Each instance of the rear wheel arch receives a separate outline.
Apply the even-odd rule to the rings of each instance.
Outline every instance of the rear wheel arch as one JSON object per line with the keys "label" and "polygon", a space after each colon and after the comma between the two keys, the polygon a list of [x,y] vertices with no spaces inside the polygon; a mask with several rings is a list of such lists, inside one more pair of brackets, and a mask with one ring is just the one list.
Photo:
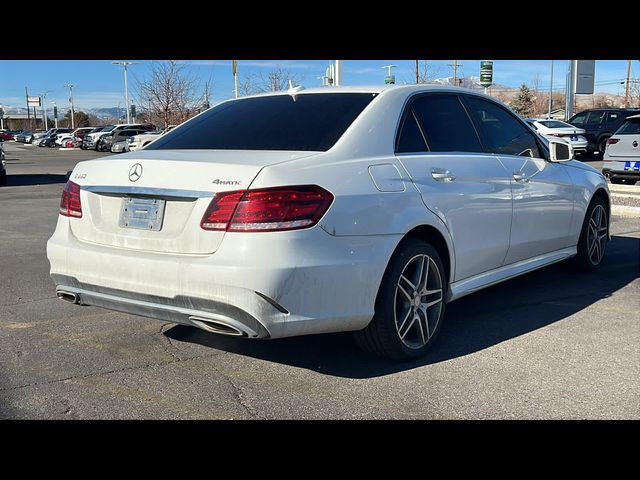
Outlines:
{"label": "rear wheel arch", "polygon": [[[599,149],[602,143],[609,139],[613,134],[614,133],[604,132],[599,134],[596,144],[596,149]],[[604,149],[600,151],[602,152],[600,153],[604,153]],[[606,148],[606,144],[605,142],[605,146]]]}
{"label": "rear wheel arch", "polygon": [[396,248],[397,251],[405,239],[412,238],[422,240],[430,244],[435,248],[443,262],[447,283],[451,282],[453,278],[453,271],[452,269],[454,265],[452,261],[453,249],[449,244],[443,234],[435,227],[431,225],[420,225],[410,230]]}

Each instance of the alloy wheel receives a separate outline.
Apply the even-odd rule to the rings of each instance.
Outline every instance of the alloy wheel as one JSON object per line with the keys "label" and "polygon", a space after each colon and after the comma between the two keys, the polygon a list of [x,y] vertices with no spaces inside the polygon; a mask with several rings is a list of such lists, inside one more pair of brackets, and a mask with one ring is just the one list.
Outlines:
{"label": "alloy wheel", "polygon": [[400,339],[408,348],[417,349],[427,344],[437,329],[440,320],[443,303],[442,277],[437,265],[430,256],[421,253],[409,260],[400,275],[395,292],[395,321],[396,329]]}
{"label": "alloy wheel", "polygon": [[594,265],[598,265],[601,261],[604,255],[608,233],[607,216],[604,207],[601,205],[596,205],[591,214],[589,221],[587,235],[588,256],[590,260]]}

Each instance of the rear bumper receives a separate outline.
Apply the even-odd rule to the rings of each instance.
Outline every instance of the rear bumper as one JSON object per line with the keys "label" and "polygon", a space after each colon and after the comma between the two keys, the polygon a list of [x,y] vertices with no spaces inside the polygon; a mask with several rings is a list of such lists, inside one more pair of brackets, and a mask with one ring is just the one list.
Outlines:
{"label": "rear bumper", "polygon": [[79,241],[72,233],[68,222],[76,220],[60,216],[56,230],[47,243],[47,253],[51,266],[51,276],[58,290],[78,294],[82,303],[184,324],[197,325],[189,318],[194,316],[228,324],[253,338],[273,338],[363,329],[373,317],[376,294],[384,271],[400,236],[334,237],[318,227],[301,231],[265,233],[227,233],[215,255],[180,255],[150,252],[98,245]]}
{"label": "rear bumper", "polygon": [[631,179],[640,177],[640,158],[630,158],[629,160],[621,161],[616,161],[605,158],[602,171],[604,175],[610,178],[627,178]]}

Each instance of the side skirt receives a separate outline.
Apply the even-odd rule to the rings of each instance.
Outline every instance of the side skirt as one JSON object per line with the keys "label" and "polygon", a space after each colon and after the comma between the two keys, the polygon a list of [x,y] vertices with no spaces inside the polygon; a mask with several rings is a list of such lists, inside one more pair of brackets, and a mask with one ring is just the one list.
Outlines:
{"label": "side skirt", "polygon": [[450,285],[450,296],[449,301],[453,301],[466,295],[487,287],[507,280],[569,258],[577,254],[577,246],[572,246],[505,266],[455,282]]}

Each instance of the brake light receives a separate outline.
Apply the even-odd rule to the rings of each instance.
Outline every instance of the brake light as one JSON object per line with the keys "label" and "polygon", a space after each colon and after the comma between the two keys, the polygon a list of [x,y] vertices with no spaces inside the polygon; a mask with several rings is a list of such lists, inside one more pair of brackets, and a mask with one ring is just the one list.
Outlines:
{"label": "brake light", "polygon": [[69,180],[66,184],[63,191],[60,204],[59,213],[64,216],[80,218],[82,217],[82,209],[80,195],[80,186],[77,184]]}
{"label": "brake light", "polygon": [[332,194],[319,186],[309,185],[300,186],[282,187],[225,192],[215,194],[201,221],[201,227],[205,230],[242,231],[246,232],[279,231],[307,228],[315,225],[326,212],[334,199]]}
{"label": "brake light", "polygon": [[607,140],[607,144],[611,145],[614,144],[618,143],[621,140],[617,138],[610,138]]}

